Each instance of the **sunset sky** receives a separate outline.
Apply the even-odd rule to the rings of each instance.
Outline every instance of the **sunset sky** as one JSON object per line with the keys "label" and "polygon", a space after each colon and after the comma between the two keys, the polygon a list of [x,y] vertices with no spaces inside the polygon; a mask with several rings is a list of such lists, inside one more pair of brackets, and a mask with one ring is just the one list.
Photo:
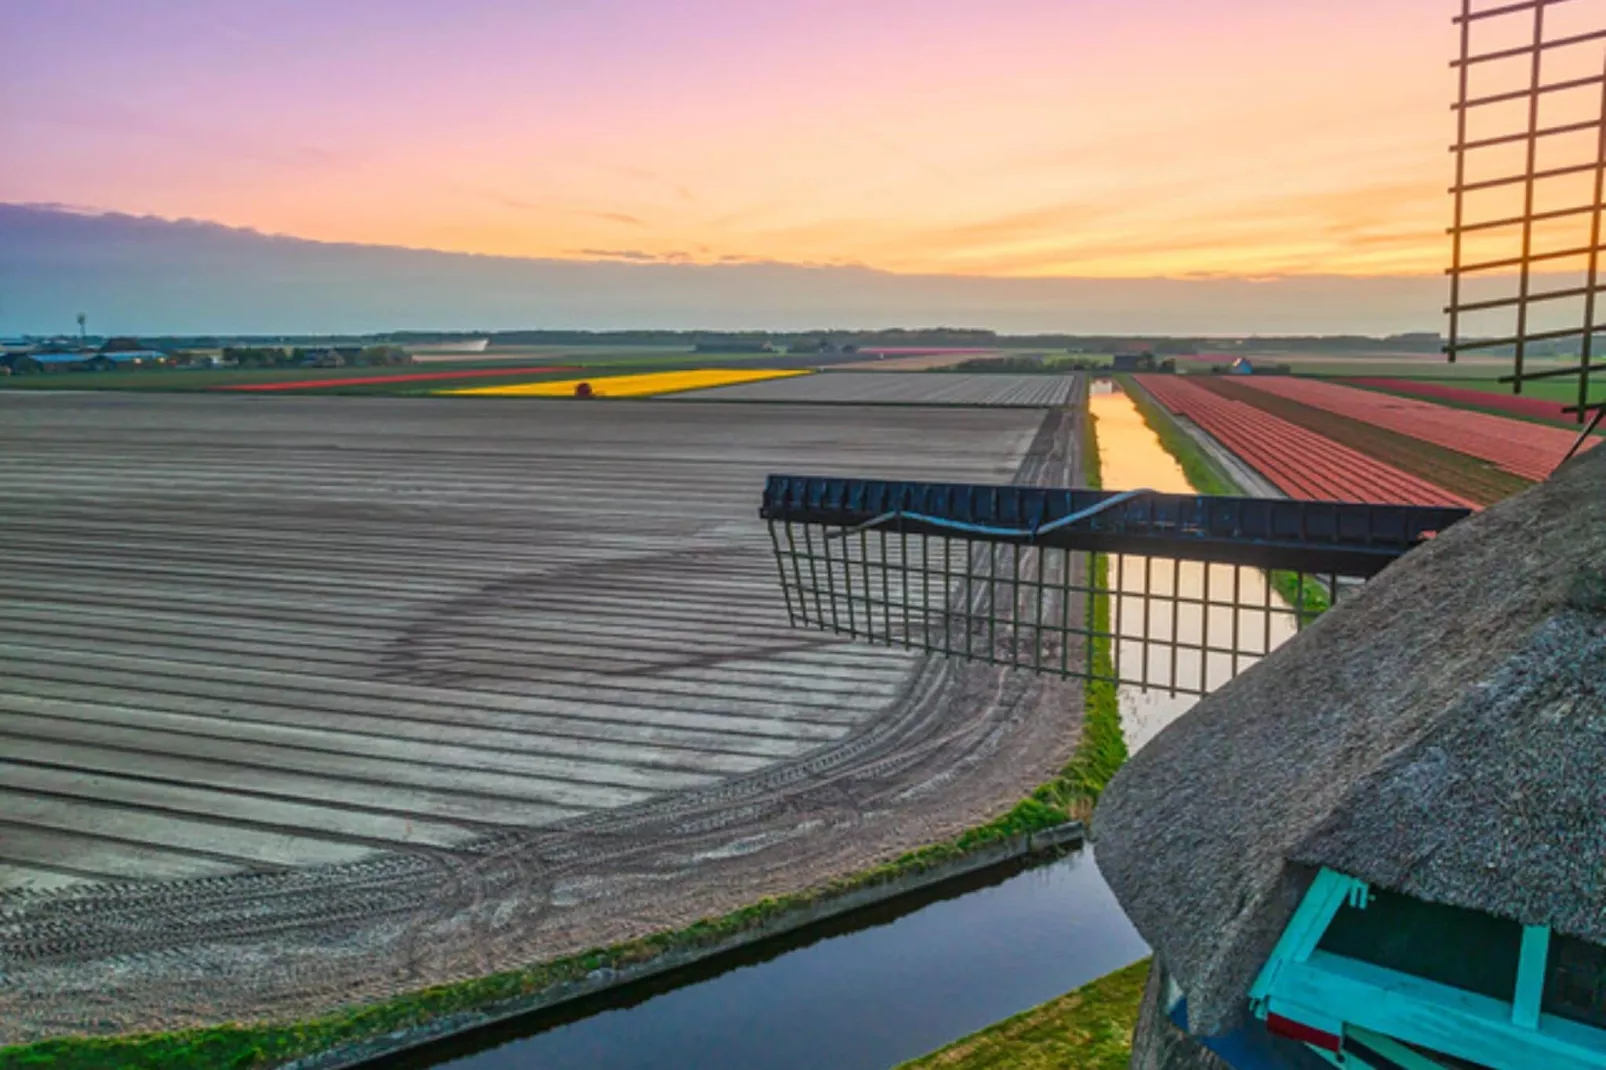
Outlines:
{"label": "sunset sky", "polygon": [[0,0],[0,200],[202,220],[307,238],[519,256],[856,264],[902,273],[1085,277],[1435,274],[1445,265],[1452,4],[1436,0],[721,0]]}

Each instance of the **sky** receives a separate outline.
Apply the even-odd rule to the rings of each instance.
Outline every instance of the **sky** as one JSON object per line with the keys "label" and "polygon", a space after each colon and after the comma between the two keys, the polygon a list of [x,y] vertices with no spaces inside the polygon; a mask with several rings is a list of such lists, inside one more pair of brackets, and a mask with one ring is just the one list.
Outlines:
{"label": "sky", "polygon": [[1447,260],[1450,0],[337,0],[0,0],[0,201],[213,222],[302,238],[504,256],[653,263],[853,265],[902,274],[1095,278],[1437,275]]}

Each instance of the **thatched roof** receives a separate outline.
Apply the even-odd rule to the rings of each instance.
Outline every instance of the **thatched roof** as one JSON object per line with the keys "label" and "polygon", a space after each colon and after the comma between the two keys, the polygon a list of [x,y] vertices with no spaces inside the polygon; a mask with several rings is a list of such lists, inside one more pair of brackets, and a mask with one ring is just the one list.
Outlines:
{"label": "thatched roof", "polygon": [[1261,664],[1197,705],[1135,756],[1108,787],[1092,825],[1101,869],[1143,936],[1155,947],[1189,998],[1190,1024],[1208,1034],[1228,1029],[1245,1010],[1245,995],[1319,865],[1427,900],[1469,907],[1606,943],[1606,646],[1606,448],[1574,460],[1550,481],[1460,523],[1394,566]]}

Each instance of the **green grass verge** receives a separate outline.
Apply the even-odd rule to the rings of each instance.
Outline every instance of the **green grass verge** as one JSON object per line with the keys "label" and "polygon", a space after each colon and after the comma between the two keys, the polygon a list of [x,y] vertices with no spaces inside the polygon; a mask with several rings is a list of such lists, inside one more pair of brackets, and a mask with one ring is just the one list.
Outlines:
{"label": "green grass verge", "polygon": [[[1092,634],[1091,677],[1084,686],[1084,717],[1082,735],[1078,748],[1060,779],[1066,783],[1069,808],[1079,819],[1089,816],[1104,787],[1130,756],[1121,723],[1111,639],[1111,601],[1108,595],[1100,594],[1087,600],[1088,630]],[[1109,584],[1109,560],[1106,554],[1091,554],[1090,563],[1095,589],[1107,589]]]}
{"label": "green grass verge", "polygon": [[[1046,830],[1089,814],[1102,789],[1127,757],[1115,686],[1101,681],[1086,686],[1083,736],[1065,769],[1002,816],[946,842],[911,851],[886,864],[797,893],[765,899],[743,909],[680,929],[474,980],[430,988],[304,1022],[289,1024],[231,1025],[163,1033],[100,1038],[68,1037],[0,1049],[0,1070],[155,1070],[159,1068],[200,1067],[240,1070],[269,1067],[339,1045],[418,1026],[450,1014],[487,1008],[581,979],[595,969],[624,967],[649,961],[666,952],[709,947],[824,900],[897,880],[1019,835]],[[1097,447],[1090,414],[1084,425],[1084,474],[1098,487]],[[1087,611],[1095,632],[1109,630],[1110,600],[1100,597],[1089,600]],[[1109,639],[1096,640],[1092,656],[1097,675],[1114,675]],[[1093,568],[1108,569],[1103,555],[1094,555]]]}
{"label": "green grass verge", "polygon": [[[1247,493],[1198,442],[1177,424],[1171,414],[1129,376],[1114,377],[1132,401],[1147,425],[1158,437],[1163,448],[1177,461],[1190,485],[1201,495],[1243,495]],[[1292,572],[1275,571],[1270,574],[1272,587],[1285,602],[1299,611],[1305,624],[1331,607],[1326,586]]]}
{"label": "green grass verge", "polygon": [[[1066,801],[1077,817],[1089,816],[1105,785],[1124,763],[1129,755],[1121,724],[1118,690],[1112,680],[1115,676],[1111,630],[1111,600],[1107,594],[1090,597],[1086,604],[1088,631],[1094,636],[1090,653],[1091,677],[1084,686],[1084,717],[1082,735],[1077,750],[1059,779],[1069,793]],[[1095,416],[1089,411],[1084,411],[1082,451],[1084,484],[1093,489],[1102,489]],[[1093,574],[1090,586],[1097,590],[1109,589],[1109,560],[1106,554],[1090,554],[1089,566]]]}
{"label": "green grass verge", "polygon": [[1126,1070],[1130,1059],[1133,1034],[1149,967],[1147,958],[1090,983],[1074,991],[973,1034],[927,1056],[901,1065],[897,1070],[991,1070],[998,1067],[1013,1070]]}

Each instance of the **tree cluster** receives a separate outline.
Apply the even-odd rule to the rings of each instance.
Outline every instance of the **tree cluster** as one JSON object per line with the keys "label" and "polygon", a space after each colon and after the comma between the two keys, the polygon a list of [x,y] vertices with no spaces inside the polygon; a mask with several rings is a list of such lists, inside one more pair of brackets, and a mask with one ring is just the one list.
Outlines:
{"label": "tree cluster", "polygon": [[406,350],[394,345],[371,345],[360,347],[275,347],[266,346],[226,347],[221,351],[224,362],[242,368],[268,368],[322,366],[385,366],[404,365],[412,362],[412,357]]}

